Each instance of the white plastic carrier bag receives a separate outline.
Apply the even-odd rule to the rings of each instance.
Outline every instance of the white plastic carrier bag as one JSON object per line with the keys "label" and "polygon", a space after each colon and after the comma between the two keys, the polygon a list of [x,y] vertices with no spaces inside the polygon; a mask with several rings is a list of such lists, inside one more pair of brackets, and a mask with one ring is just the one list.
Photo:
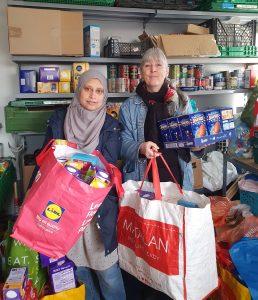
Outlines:
{"label": "white plastic carrier bag", "polygon": [[[120,206],[117,230],[118,234],[118,250],[120,267],[146,284],[166,294],[175,300],[200,300],[205,298],[218,287],[218,280],[214,231],[209,198],[203,195],[187,191],[182,191],[178,184],[172,182],[160,183],[157,168],[156,159],[152,159],[149,163],[142,182],[138,182],[130,180],[123,184],[124,195],[120,200]],[[152,165],[153,183],[145,182],[146,175]],[[192,206],[198,206],[198,208],[181,206],[176,202],[181,199]]]}

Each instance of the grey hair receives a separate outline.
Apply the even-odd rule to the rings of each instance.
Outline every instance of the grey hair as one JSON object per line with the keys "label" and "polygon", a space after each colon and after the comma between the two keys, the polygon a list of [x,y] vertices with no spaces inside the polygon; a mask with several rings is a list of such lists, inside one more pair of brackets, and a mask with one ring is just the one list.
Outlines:
{"label": "grey hair", "polygon": [[163,51],[159,48],[149,48],[144,54],[141,61],[140,65],[140,69],[142,69],[145,63],[152,61],[157,61],[166,67],[168,67],[168,62],[166,57]]}

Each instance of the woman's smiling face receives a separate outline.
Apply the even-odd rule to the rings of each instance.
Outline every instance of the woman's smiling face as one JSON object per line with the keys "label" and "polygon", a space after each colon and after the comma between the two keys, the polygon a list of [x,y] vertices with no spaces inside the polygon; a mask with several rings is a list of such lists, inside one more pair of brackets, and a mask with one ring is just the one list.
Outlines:
{"label": "woman's smiling face", "polygon": [[146,84],[146,87],[149,92],[158,92],[162,86],[166,77],[168,74],[168,67],[158,61],[153,59],[153,60],[146,61],[141,67],[141,74],[142,78]]}

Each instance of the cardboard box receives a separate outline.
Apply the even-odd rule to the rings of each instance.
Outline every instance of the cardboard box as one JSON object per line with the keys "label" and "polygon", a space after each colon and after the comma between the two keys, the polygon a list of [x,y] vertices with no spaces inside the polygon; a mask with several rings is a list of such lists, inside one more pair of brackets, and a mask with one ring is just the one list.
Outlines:
{"label": "cardboard box", "polygon": [[34,169],[35,167],[35,165],[24,165],[23,168],[23,181],[24,191],[28,191],[27,190],[29,183],[31,177]]}
{"label": "cardboard box", "polygon": [[83,17],[82,12],[77,12],[42,9],[36,9],[16,7],[8,7],[8,19],[9,41],[9,50],[11,54],[18,55],[51,55],[74,56],[83,56]]}
{"label": "cardboard box", "polygon": [[192,24],[188,24],[187,29],[186,33],[187,32],[189,34],[194,34],[198,35],[209,34],[209,28],[207,28],[200,26]]}
{"label": "cardboard box", "polygon": [[200,146],[206,146],[221,141],[235,137],[235,129],[231,129],[220,133],[211,135],[207,135],[203,137],[189,139],[187,140],[168,142],[164,142],[165,148],[188,148]]}
{"label": "cardboard box", "polygon": [[201,57],[220,56],[220,52],[218,48],[215,40],[214,35],[210,34],[202,35],[187,35],[163,34],[159,36],[158,43],[158,47],[162,49],[168,58],[175,57],[185,56],[192,57]]}
{"label": "cardboard box", "polygon": [[194,180],[194,190],[203,188],[203,181],[202,164],[202,159],[192,158],[192,164]]}

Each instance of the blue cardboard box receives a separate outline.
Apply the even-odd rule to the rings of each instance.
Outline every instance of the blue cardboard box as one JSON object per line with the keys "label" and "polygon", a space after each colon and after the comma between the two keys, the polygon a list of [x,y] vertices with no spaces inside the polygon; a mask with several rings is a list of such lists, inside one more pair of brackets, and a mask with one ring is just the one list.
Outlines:
{"label": "blue cardboard box", "polygon": [[200,146],[205,146],[224,140],[233,138],[235,135],[235,129],[231,129],[214,135],[209,135],[202,137],[198,138],[194,138],[186,140],[170,142],[165,142],[164,144],[165,148],[179,148],[183,147],[184,148],[188,148]]}
{"label": "blue cardboard box", "polygon": [[178,122],[180,126],[182,136],[182,140],[187,140],[189,139],[202,137],[206,136],[207,132],[206,124],[205,120],[205,116],[203,112],[198,112],[190,114],[179,116],[178,118]]}
{"label": "blue cardboard box", "polygon": [[206,121],[206,127],[209,135],[211,135],[218,134],[222,132],[221,119],[221,114],[219,109],[210,109],[212,110],[208,110],[204,111],[204,113]]}
{"label": "blue cardboard box", "polygon": [[233,113],[233,109],[228,107],[225,107],[220,109],[221,118],[221,122],[223,131],[233,129],[235,128],[234,118]]}
{"label": "blue cardboard box", "polygon": [[36,83],[36,71],[34,70],[20,70],[20,92],[23,93],[35,93],[37,92]]}

